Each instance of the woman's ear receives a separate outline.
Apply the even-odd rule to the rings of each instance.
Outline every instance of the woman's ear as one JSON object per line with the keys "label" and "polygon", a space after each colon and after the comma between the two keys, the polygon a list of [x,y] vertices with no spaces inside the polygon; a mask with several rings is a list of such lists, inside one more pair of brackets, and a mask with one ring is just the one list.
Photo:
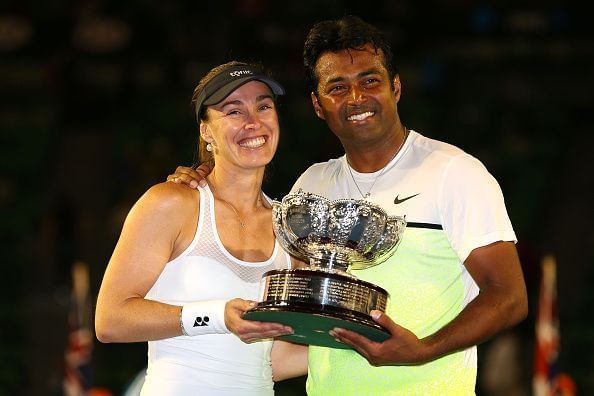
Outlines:
{"label": "woman's ear", "polygon": [[211,143],[212,141],[212,137],[210,131],[210,129],[206,123],[202,122],[200,122],[199,131],[200,129],[200,135],[202,139],[208,143]]}

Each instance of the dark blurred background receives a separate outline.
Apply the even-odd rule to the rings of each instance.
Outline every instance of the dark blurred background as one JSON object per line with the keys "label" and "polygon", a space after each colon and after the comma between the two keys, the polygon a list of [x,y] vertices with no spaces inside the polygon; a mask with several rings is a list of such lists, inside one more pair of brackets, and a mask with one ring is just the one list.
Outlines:
{"label": "dark blurred background", "polygon": [[[305,35],[314,22],[353,13],[378,26],[391,40],[404,89],[399,109],[407,127],[456,145],[482,160],[501,184],[517,235],[531,302],[530,317],[519,326],[480,347],[478,395],[531,395],[535,318],[541,258],[546,254],[555,255],[558,273],[558,303],[561,337],[558,367],[574,379],[580,394],[594,394],[594,292],[594,239],[593,104],[594,38],[591,15],[584,4],[558,1],[496,2],[452,0],[430,3],[407,0],[345,1],[291,1],[253,0],[213,1],[99,0],[77,1],[0,1],[0,235],[2,243],[0,290],[0,395],[61,395],[68,327],[72,263],[81,260],[90,266],[90,293],[93,303],[105,268],[129,208],[150,185],[163,181],[177,166],[194,163],[197,129],[190,105],[191,92],[201,76],[213,66],[232,59],[262,61],[289,92],[281,101],[282,140],[265,191],[280,199],[307,165],[343,154],[338,141],[314,115],[304,83],[301,55]],[[91,361],[93,384],[119,395],[146,361],[146,344],[95,344]],[[278,395],[302,394],[303,378],[278,385]]]}

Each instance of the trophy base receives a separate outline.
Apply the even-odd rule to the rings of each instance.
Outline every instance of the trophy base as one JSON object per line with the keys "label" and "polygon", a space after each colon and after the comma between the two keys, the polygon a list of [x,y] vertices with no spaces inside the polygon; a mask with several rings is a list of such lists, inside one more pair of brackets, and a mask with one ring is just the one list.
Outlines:
{"label": "trophy base", "polygon": [[244,319],[280,323],[293,327],[294,334],[280,337],[293,342],[343,349],[351,349],[347,345],[337,341],[327,333],[334,328],[338,327],[354,331],[374,341],[381,342],[390,337],[389,333],[375,322],[368,313],[374,310],[385,311],[388,293],[382,288],[344,273],[336,273],[314,269],[271,270],[263,275],[261,282],[261,300],[255,307],[244,314]]}
{"label": "trophy base", "polygon": [[330,336],[329,331],[335,328],[342,328],[356,332],[376,342],[382,342],[391,337],[389,333],[371,319],[367,320],[353,317],[345,319],[344,315],[334,314],[330,312],[308,312],[297,307],[256,307],[244,314],[243,319],[250,320],[281,323],[293,327],[293,334],[280,337],[278,338],[297,343],[341,349],[352,349],[349,345],[340,342]]}

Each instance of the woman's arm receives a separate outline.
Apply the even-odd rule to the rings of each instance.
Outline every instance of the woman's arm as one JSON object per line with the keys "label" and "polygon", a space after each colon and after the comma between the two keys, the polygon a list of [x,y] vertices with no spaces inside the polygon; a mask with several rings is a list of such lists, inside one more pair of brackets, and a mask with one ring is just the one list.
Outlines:
{"label": "woman's arm", "polygon": [[274,340],[271,356],[273,375],[273,380],[276,382],[295,377],[302,376],[307,374],[308,360],[308,346],[302,345],[280,340]]}
{"label": "woman's arm", "polygon": [[[199,215],[198,192],[173,183],[162,183],[151,188],[134,206],[127,217],[120,237],[106,270],[97,301],[95,324],[97,338],[102,342],[136,342],[168,338],[182,335],[180,323],[180,314],[182,307],[145,299],[146,295],[158,278],[166,264],[186,249],[193,239]],[[246,343],[292,333],[292,328],[281,324],[242,320],[242,316],[254,302],[237,298],[226,302],[223,320],[227,329]]]}
{"label": "woman's arm", "polygon": [[308,268],[309,266],[310,265],[306,263],[302,261],[293,256],[290,256],[291,260],[292,269],[297,269]]}
{"label": "woman's arm", "polygon": [[192,239],[199,211],[197,191],[184,188],[173,183],[161,183],[148,190],[133,207],[127,217],[119,240],[107,267],[100,290],[97,303],[95,325],[97,338],[103,342],[131,342],[153,340],[178,336],[182,334],[179,322],[180,307],[149,300],[144,298],[161,273],[166,263],[185,249]]}

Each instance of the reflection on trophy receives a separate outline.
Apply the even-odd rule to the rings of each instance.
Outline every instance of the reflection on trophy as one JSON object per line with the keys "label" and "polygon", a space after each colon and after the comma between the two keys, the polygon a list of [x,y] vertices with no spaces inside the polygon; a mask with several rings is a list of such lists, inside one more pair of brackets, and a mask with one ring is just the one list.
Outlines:
{"label": "reflection on trophy", "polygon": [[399,243],[406,224],[404,217],[388,216],[383,209],[366,201],[345,199],[331,201],[323,197],[300,190],[284,197],[282,202],[273,201],[273,227],[279,243],[292,255],[310,265],[302,269],[275,270],[265,273],[262,278],[260,302],[244,315],[244,319],[283,323],[294,328],[294,334],[280,337],[294,342],[338,348],[350,348],[337,341],[328,334],[331,329],[339,327],[355,331],[375,341],[383,341],[389,337],[389,333],[372,320],[369,314],[371,310],[385,311],[388,297],[387,291],[371,283],[358,279],[350,273],[350,269],[364,269],[381,263],[391,256]]}

